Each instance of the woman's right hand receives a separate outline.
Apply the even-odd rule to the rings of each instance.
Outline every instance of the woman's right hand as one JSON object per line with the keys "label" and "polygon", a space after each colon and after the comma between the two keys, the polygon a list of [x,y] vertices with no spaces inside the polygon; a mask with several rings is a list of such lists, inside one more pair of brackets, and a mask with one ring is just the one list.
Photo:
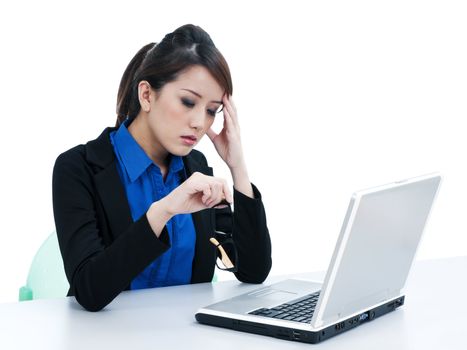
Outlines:
{"label": "woman's right hand", "polygon": [[184,182],[163,199],[167,210],[172,216],[178,214],[191,213],[212,207],[224,199],[231,203],[232,203],[232,196],[228,187],[227,182],[223,179],[210,176],[197,172],[195,172]]}
{"label": "woman's right hand", "polygon": [[162,199],[153,203],[146,214],[151,227],[158,237],[167,221],[173,216],[179,214],[193,213],[205,209],[210,208],[225,199],[227,202],[232,203],[233,199],[229,189],[227,183],[224,179],[214,177],[195,172],[185,181],[168,195]]}

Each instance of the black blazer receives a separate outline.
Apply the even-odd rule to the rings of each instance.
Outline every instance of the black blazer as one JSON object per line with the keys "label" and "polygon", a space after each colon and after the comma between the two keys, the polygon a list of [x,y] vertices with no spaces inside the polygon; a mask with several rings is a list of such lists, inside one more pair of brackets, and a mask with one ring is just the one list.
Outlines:
{"label": "black blazer", "polygon": [[[108,134],[116,128],[106,128],[98,138],[83,145],[79,145],[63,153],[57,158],[53,171],[53,209],[59,244],[64,263],[65,272],[70,285],[69,295],[74,295],[79,303],[85,308],[91,311],[98,311],[112,301],[120,292],[129,288],[132,280],[147,266],[170,247],[169,236],[165,227],[159,238],[153,232],[145,215],[133,222],[124,188],[116,167],[116,159]],[[271,267],[271,247],[265,212],[259,191],[253,184],[255,198],[251,199],[234,189],[234,198],[235,210],[233,214],[234,228],[233,237],[238,253],[238,270],[235,274],[238,280],[250,283],[261,283],[266,279]],[[208,209],[192,214],[196,232],[196,242],[191,283],[210,282],[213,278],[216,256],[215,247],[209,242],[209,238],[215,236],[214,229],[225,232],[232,232],[232,213],[229,207],[225,209]],[[208,167],[205,157],[201,152],[194,150],[183,159],[188,177],[195,172],[212,175],[212,168]]]}

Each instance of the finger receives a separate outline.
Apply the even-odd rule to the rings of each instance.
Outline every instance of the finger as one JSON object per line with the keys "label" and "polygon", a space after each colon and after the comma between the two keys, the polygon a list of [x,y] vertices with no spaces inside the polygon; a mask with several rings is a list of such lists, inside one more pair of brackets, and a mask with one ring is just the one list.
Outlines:
{"label": "finger", "polygon": [[224,110],[227,109],[230,111],[233,111],[233,109],[230,101],[227,95],[225,95],[223,99],[224,109]]}
{"label": "finger", "polygon": [[213,208],[218,209],[222,209],[227,207],[231,204],[225,199],[223,199],[214,206],[213,207]]}
{"label": "finger", "polygon": [[211,207],[216,203],[220,202],[222,198],[222,193],[221,186],[218,182],[214,182],[210,184],[211,192],[211,196],[209,200],[207,201],[206,205],[209,207]]}
{"label": "finger", "polygon": [[224,109],[224,128],[234,128],[235,126],[230,113],[227,109]]}
{"label": "finger", "polygon": [[232,95],[230,95],[229,98],[229,103],[231,104],[232,108],[235,112],[235,114],[237,114],[237,110],[236,105],[234,102]]}
{"label": "finger", "polygon": [[204,188],[202,192],[203,192],[202,200],[203,204],[207,205],[208,202],[211,197],[212,193],[211,189],[209,185],[210,184],[205,184]]}
{"label": "finger", "polygon": [[202,205],[208,206],[212,201],[213,195],[212,191],[213,189],[211,185],[212,180],[213,176],[208,176],[204,174],[196,172],[189,178],[192,179],[192,183],[190,186],[191,190],[189,191],[193,194],[199,194],[201,198]]}
{"label": "finger", "polygon": [[229,204],[233,202],[231,194],[226,180],[222,179],[217,179],[216,187],[218,188],[219,192],[219,196],[217,200],[213,201],[211,207],[219,208],[223,208],[228,206]]}
{"label": "finger", "polygon": [[222,184],[223,186],[223,192],[225,200],[230,203],[233,203],[233,198],[228,185],[226,181],[224,180]]}
{"label": "finger", "polygon": [[231,103],[231,99],[230,101],[227,97],[224,102],[225,102],[224,106],[224,110],[226,110],[229,114],[235,126],[237,126],[238,122],[238,120],[236,110]]}
{"label": "finger", "polygon": [[226,113],[224,116],[226,127],[225,127],[228,134],[229,135],[235,135],[234,137],[238,138],[239,136],[240,131],[238,125],[236,125],[230,113],[228,112],[226,112]]}
{"label": "finger", "polygon": [[191,195],[192,194],[199,193],[199,192],[203,192],[203,194],[206,189],[209,189],[209,186],[205,179],[207,177],[206,175],[199,172],[194,172],[183,185],[188,186]]}

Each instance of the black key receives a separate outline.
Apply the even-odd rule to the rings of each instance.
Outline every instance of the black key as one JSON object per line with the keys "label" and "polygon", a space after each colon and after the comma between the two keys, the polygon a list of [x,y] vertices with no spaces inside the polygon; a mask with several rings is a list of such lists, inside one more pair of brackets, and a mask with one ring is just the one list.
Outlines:
{"label": "black key", "polygon": [[301,317],[296,317],[294,320],[294,321],[301,322],[306,319],[307,319],[307,317],[299,316]]}
{"label": "black key", "polygon": [[280,306],[275,307],[270,310],[278,311],[282,310],[284,307],[280,305]]}
{"label": "black key", "polygon": [[260,314],[264,311],[268,309],[262,308],[260,309],[258,309],[251,312],[248,314],[256,315]]}
{"label": "black key", "polygon": [[278,315],[284,313],[280,310],[270,310],[270,313],[267,314],[267,317],[272,317],[272,318]]}

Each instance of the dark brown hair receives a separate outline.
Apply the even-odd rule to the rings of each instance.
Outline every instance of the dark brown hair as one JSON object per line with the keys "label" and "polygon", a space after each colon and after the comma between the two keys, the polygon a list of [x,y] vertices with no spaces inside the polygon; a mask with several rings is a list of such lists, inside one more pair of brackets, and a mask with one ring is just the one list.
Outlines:
{"label": "dark brown hair", "polygon": [[233,91],[231,76],[227,62],[215,46],[209,35],[200,27],[191,24],[187,24],[166,35],[159,44],[153,43],[148,44],[141,48],[129,63],[121,79],[117,97],[117,126],[127,119],[133,120],[138,114],[141,108],[138,97],[138,83],[144,80],[148,81],[152,88],[158,91],[167,83],[175,80],[180,73],[191,66],[200,65],[206,68],[227,94],[231,95]]}

